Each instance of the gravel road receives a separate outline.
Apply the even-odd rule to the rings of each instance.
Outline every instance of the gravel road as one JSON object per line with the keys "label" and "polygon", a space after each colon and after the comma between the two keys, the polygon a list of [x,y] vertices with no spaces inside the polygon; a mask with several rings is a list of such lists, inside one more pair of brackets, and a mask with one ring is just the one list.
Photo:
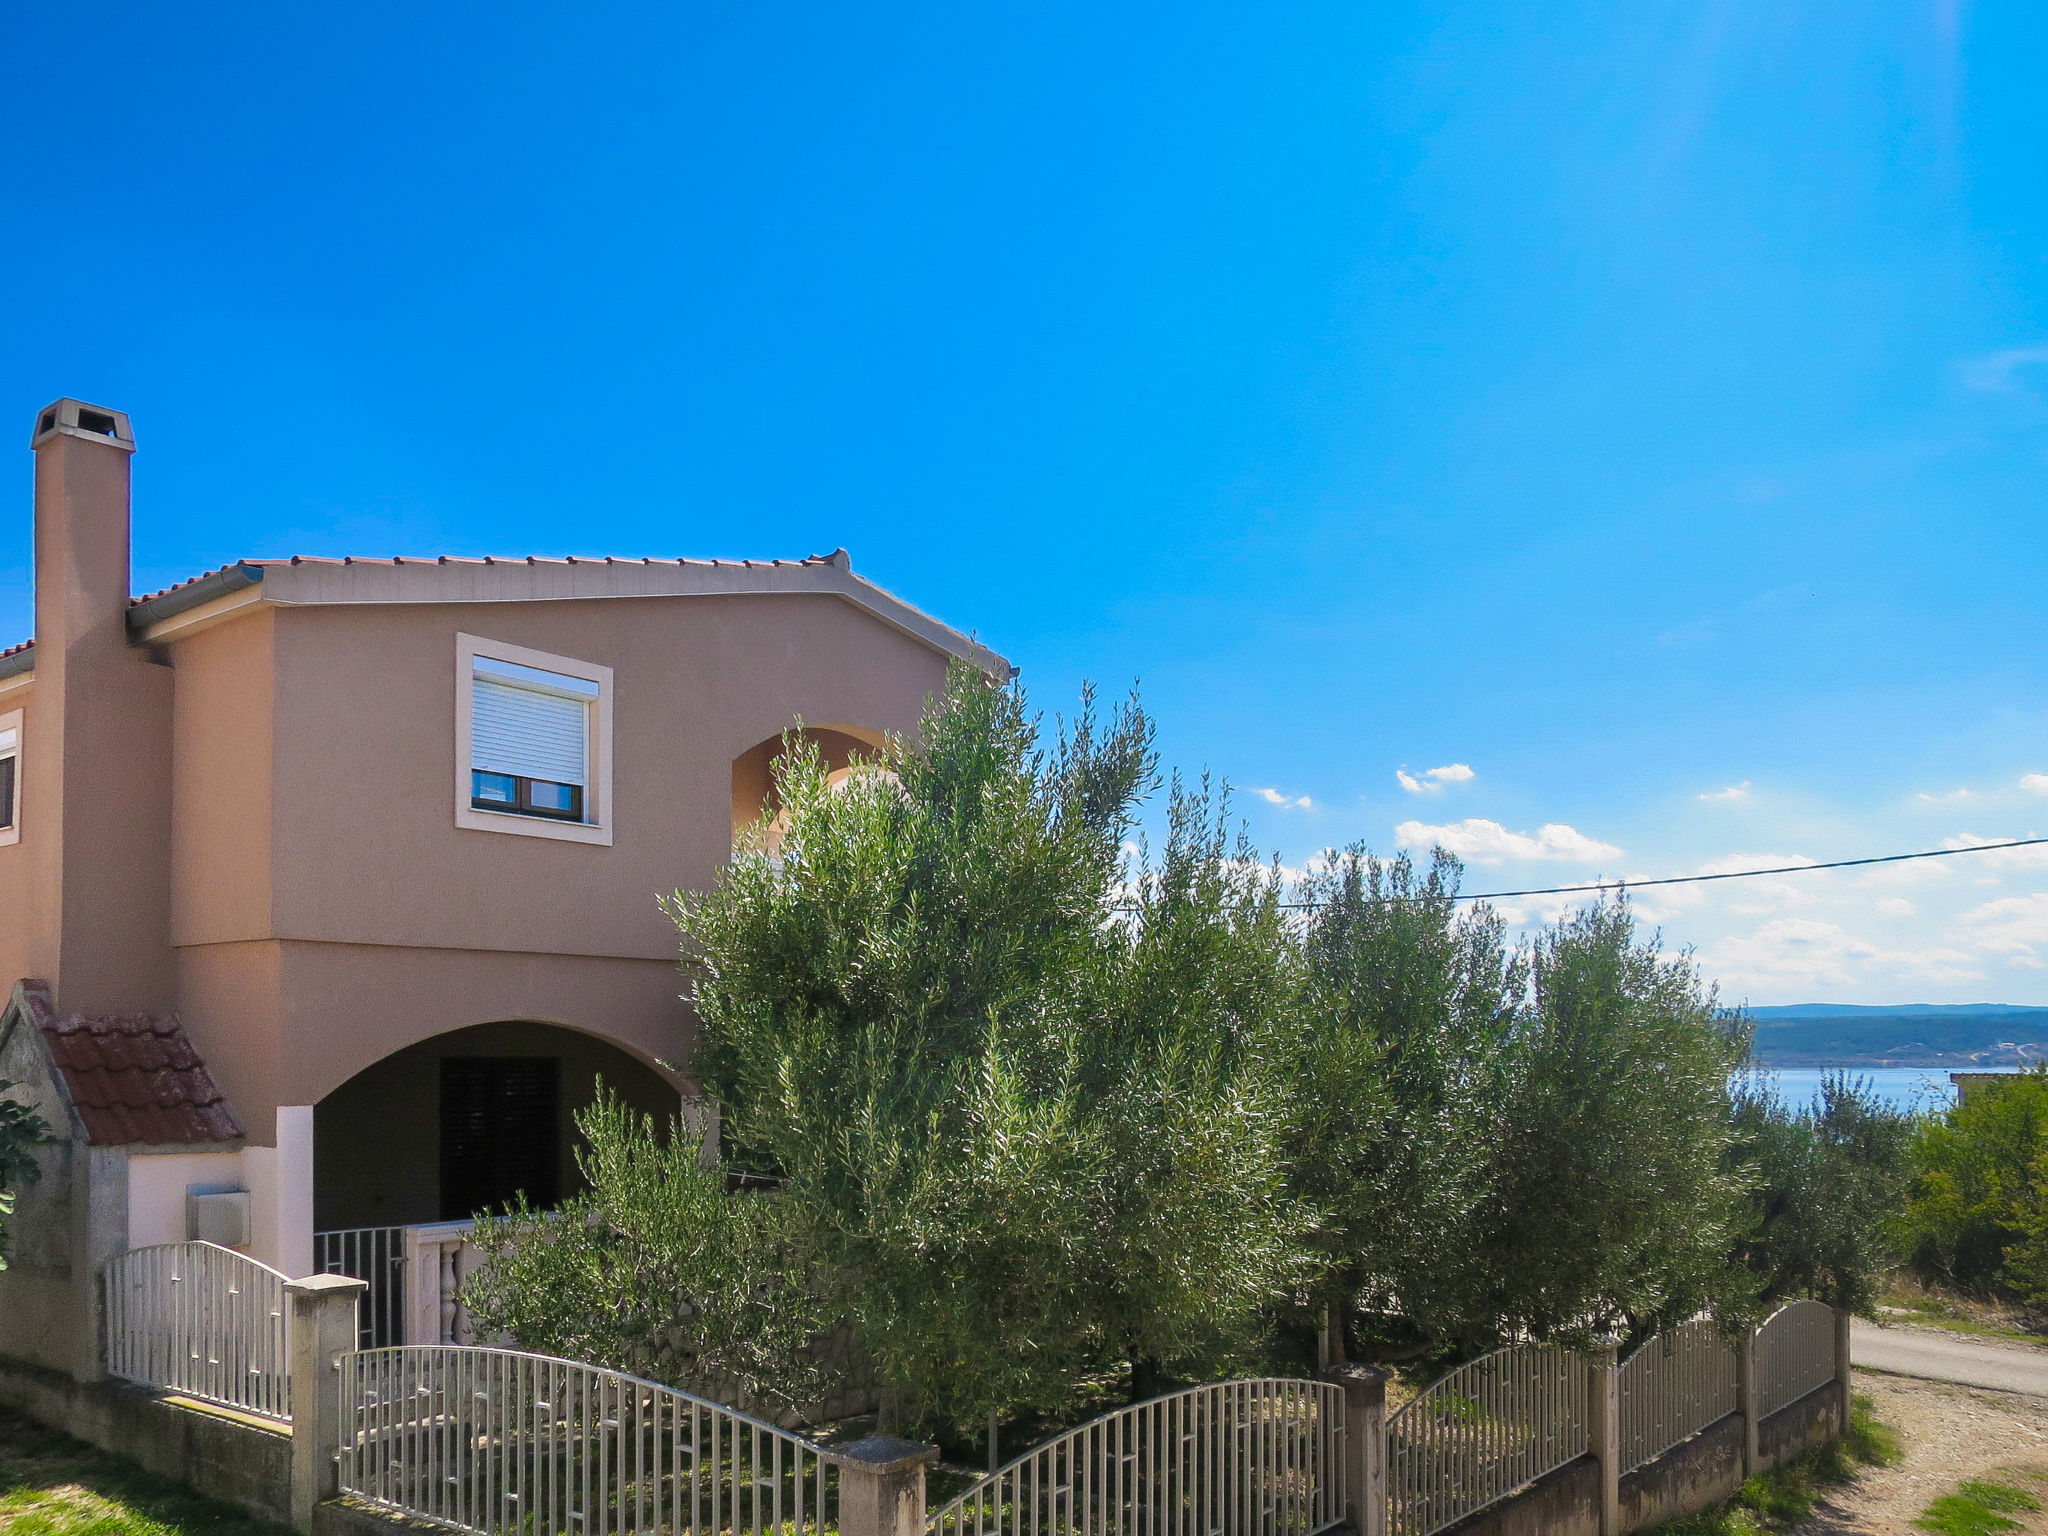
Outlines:
{"label": "gravel road", "polygon": [[1858,1318],[1853,1324],[1852,1359],[1857,1368],[2003,1391],[2048,1396],[2048,1349],[1973,1340],[1937,1330],[1898,1325],[1877,1325]]}

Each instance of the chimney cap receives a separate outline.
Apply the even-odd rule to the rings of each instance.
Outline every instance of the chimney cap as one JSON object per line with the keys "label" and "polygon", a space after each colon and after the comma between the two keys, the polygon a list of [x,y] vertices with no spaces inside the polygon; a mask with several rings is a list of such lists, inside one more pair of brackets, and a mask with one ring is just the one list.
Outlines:
{"label": "chimney cap", "polygon": [[38,412],[30,446],[34,450],[56,436],[72,436],[133,453],[135,446],[128,417],[125,413],[96,406],[66,396]]}

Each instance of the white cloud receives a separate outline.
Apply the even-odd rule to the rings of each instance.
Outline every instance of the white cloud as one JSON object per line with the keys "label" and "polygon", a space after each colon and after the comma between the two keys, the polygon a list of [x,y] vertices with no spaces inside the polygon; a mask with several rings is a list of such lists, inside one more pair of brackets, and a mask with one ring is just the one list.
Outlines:
{"label": "white cloud", "polygon": [[1913,903],[1908,899],[1900,897],[1880,898],[1875,904],[1876,910],[1882,915],[1901,918],[1914,916],[1916,910]]}
{"label": "white cloud", "polygon": [[1264,787],[1253,791],[1271,805],[1288,809],[1314,809],[1314,803],[1309,795],[1291,797],[1276,788]]}
{"label": "white cloud", "polygon": [[1910,982],[1960,982],[1980,979],[1984,974],[1972,955],[1959,949],[1892,950],[1855,936],[1838,924],[1812,918],[1775,918],[1747,934],[1732,935],[1704,948],[1699,956],[1708,976],[1737,991],[1762,990],[1781,997],[1817,987],[1843,989]]}
{"label": "white cloud", "polygon": [[2048,365],[2048,344],[2006,349],[1962,364],[1960,370],[1963,381],[1970,388],[1986,392],[2005,393],[2017,392],[2023,388],[2014,377],[2020,370],[2028,367]]}
{"label": "white cloud", "polygon": [[1494,820],[1472,817],[1460,822],[1434,826],[1413,820],[1400,823],[1395,830],[1399,847],[1440,846],[1453,853],[1483,865],[1511,860],[1529,860],[1586,862],[1623,857],[1623,850],[1590,837],[1563,823],[1545,824],[1534,834],[1510,831]]}
{"label": "white cloud", "polygon": [[1971,798],[1971,791],[1963,787],[1959,787],[1953,791],[1943,794],[1918,793],[1917,799],[1923,802],[1937,804],[1955,803]]}
{"label": "white cloud", "polygon": [[2038,893],[2002,898],[1985,903],[1961,915],[1957,922],[1957,933],[1962,941],[1985,953],[2003,955],[2013,963],[2039,969],[2043,964],[2040,953],[2048,948],[2048,893]]}
{"label": "white cloud", "polygon": [[2029,773],[2018,779],[2018,787],[2031,793],[2040,794],[2048,794],[2048,774],[2040,773]]}
{"label": "white cloud", "polygon": [[1474,770],[1464,763],[1452,763],[1426,770],[1420,777],[1408,773],[1405,767],[1396,770],[1396,778],[1403,789],[1412,794],[1438,793],[1448,784],[1468,782],[1476,777]]}
{"label": "white cloud", "polygon": [[2013,839],[1981,837],[1973,834],[1964,833],[1943,840],[1943,847],[1951,849],[1979,848],[1990,850],[1978,857],[1955,862],[1966,863],[1974,869],[2048,868],[2048,844],[2022,847],[2001,847]]}
{"label": "white cloud", "polygon": [[1742,803],[1751,799],[1750,789],[1751,781],[1745,780],[1739,784],[1729,786],[1717,791],[1700,793],[1697,798],[1704,802]]}

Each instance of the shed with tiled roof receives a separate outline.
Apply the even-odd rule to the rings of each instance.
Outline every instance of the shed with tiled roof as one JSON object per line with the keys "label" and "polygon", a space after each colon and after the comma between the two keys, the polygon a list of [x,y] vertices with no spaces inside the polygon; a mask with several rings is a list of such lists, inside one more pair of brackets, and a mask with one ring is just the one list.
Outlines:
{"label": "shed with tiled roof", "polygon": [[176,1019],[144,1016],[58,1016],[46,983],[26,978],[17,984],[0,1023],[0,1045],[19,1028],[33,1029],[41,1042],[55,1081],[72,1116],[74,1134],[94,1146],[217,1146],[240,1143],[244,1130]]}

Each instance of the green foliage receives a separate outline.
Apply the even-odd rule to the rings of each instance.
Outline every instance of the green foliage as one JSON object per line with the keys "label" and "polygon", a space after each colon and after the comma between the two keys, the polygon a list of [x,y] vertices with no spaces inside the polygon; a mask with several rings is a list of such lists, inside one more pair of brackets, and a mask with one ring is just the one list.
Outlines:
{"label": "green foliage", "polygon": [[[735,1382],[748,1396],[793,1406],[828,1394],[850,1360],[875,1372],[893,1423],[966,1431],[990,1414],[1061,1418],[1089,1385],[1121,1377],[1136,1396],[1304,1347],[1303,1322],[1338,1319],[1349,1351],[1385,1361],[1470,1354],[1512,1337],[1564,1340],[1755,1310],[1758,1291],[1864,1285],[1862,1231],[1829,1205],[1866,1175],[1850,1166],[1889,1132],[1850,1094],[1810,1124],[1758,1106],[1740,1152],[1727,1081],[1747,1048],[1687,955],[1666,956],[1621,901],[1594,904],[1512,949],[1498,912],[1457,901],[1459,863],[1330,853],[1290,906],[1209,785],[1170,782],[1156,854],[1135,830],[1158,777],[1150,724],[1134,701],[1045,737],[1019,694],[963,669],[928,712],[915,747],[899,741],[836,777],[798,735],[776,765],[776,820],[747,840],[711,891],[671,899],[701,1027],[695,1069],[721,1107],[714,1165],[695,1136],[649,1127],[609,1101],[585,1119],[587,1193],[550,1220],[526,1211],[483,1227],[488,1262],[469,1294],[481,1322],[530,1344],[693,1386]],[[1753,1218],[1749,1186],[1764,1167],[1791,1192],[1772,1221]],[[1807,1212],[1834,1224],[1793,1239]]]}
{"label": "green foliage", "polygon": [[475,1239],[486,1261],[465,1287],[464,1300],[485,1333],[515,1336],[527,1348],[782,1407],[799,1405],[819,1386],[819,1368],[810,1343],[826,1324],[807,1288],[790,1282],[792,1242],[783,1228],[788,1208],[773,1199],[731,1199],[725,1169],[706,1164],[700,1140],[676,1126],[658,1129],[600,1087],[598,1103],[577,1118],[584,1143],[577,1156],[589,1189],[549,1215],[520,1208],[502,1217],[480,1217]]}
{"label": "green foliage", "polygon": [[1973,1293],[2010,1292],[2030,1301],[2048,1300],[2048,1068],[2040,1066],[1976,1088],[1963,1101],[1920,1125],[1913,1148],[1916,1175],[1905,1217],[1905,1236],[1914,1269],[1926,1279]]}
{"label": "green foliage", "polygon": [[24,1104],[4,1096],[16,1085],[0,1078],[0,1269],[7,1268],[8,1220],[15,1207],[19,1190],[39,1177],[40,1169],[33,1156],[34,1149],[52,1143],[51,1127]]}
{"label": "green foliage", "polygon": [[1322,1294],[1350,1324],[1349,1348],[1372,1358],[1469,1355],[1509,1337],[1572,1338],[1616,1328],[1642,1330],[1730,1300],[1728,1254],[1742,1183],[1726,1166],[1728,1072],[1741,1051],[1688,958],[1664,958],[1655,939],[1640,935],[1624,902],[1596,906],[1565,920],[1520,952],[1507,949],[1502,919],[1488,907],[1458,905],[1459,862],[1439,851],[1425,875],[1405,857],[1383,863],[1357,849],[1327,857],[1302,894],[1316,903],[1303,923],[1304,1022],[1295,1180],[1306,1201],[1327,1214],[1317,1238],[1326,1262]]}
{"label": "green foliage", "polygon": [[1319,1299],[1347,1325],[1348,1351],[1382,1359],[1468,1334],[1473,1302],[1469,1228],[1493,1174],[1487,1137],[1490,1101],[1501,1087],[1516,1002],[1525,985],[1525,968],[1506,948],[1501,919],[1489,909],[1456,904],[1460,864],[1439,850],[1425,875],[1404,855],[1385,863],[1355,848],[1328,856],[1302,886],[1304,972],[1294,1180],[1305,1202],[1325,1214],[1314,1240],[1326,1264]]}
{"label": "green foliage", "polygon": [[[1133,703],[1100,723],[1091,708],[1049,745],[1017,694],[962,671],[925,721],[918,751],[899,744],[835,786],[815,751],[795,742],[776,773],[786,829],[777,847],[740,856],[710,893],[674,898],[702,1029],[697,1069],[722,1104],[726,1164],[774,1187],[724,1201],[773,1211],[748,1222],[714,1221],[722,1191],[676,1151],[661,1172],[631,1132],[587,1164],[594,1194],[527,1251],[494,1230],[490,1271],[476,1287],[480,1315],[524,1338],[577,1339],[595,1359],[646,1361],[674,1294],[698,1331],[743,1341],[751,1329],[730,1272],[791,1307],[806,1329],[858,1338],[900,1417],[968,1426],[991,1410],[1057,1410],[1084,1378],[1127,1364],[1141,1387],[1165,1372],[1204,1373],[1263,1341],[1266,1315],[1306,1279],[1308,1215],[1285,1187],[1290,962],[1272,876],[1228,832],[1222,806],[1204,787],[1173,786],[1159,860],[1126,859],[1139,801],[1156,784],[1150,724]],[[615,1208],[647,1209],[664,1178],[692,1185],[636,1249],[649,1257],[605,1283]],[[667,1277],[651,1256],[668,1247],[717,1264]]]}
{"label": "green foliage", "polygon": [[1655,936],[1641,936],[1625,901],[1598,904],[1562,919],[1537,940],[1529,955],[1530,997],[1516,1013],[1487,1133],[1494,1173],[1475,1219],[1475,1267],[1482,1299],[1476,1312],[1500,1332],[1570,1339],[1592,1330],[1642,1333],[1730,1303],[1734,1290],[1728,1258],[1744,1185],[1728,1165],[1727,1080],[1744,1047],[1718,1019],[1713,994],[1687,956],[1665,957]]}
{"label": "green foliage", "polygon": [[1751,1184],[1748,1225],[1736,1251],[1755,1278],[1757,1299],[1766,1308],[1786,1299],[1807,1296],[1871,1315],[1880,1278],[1898,1262],[1898,1221],[1910,1183],[1914,1116],[1885,1105],[1864,1080],[1830,1073],[1811,1106],[1788,1106],[1760,1076],[1741,1083],[1734,1100],[1737,1154]]}
{"label": "green foliage", "polygon": [[2011,1517],[2017,1513],[2041,1510],[2042,1502],[2031,1493],[2007,1483],[1980,1479],[1962,1482],[1955,1493],[1938,1498],[1912,1523],[1939,1536],[1996,1536],[1996,1533],[2021,1529],[2025,1522]]}

